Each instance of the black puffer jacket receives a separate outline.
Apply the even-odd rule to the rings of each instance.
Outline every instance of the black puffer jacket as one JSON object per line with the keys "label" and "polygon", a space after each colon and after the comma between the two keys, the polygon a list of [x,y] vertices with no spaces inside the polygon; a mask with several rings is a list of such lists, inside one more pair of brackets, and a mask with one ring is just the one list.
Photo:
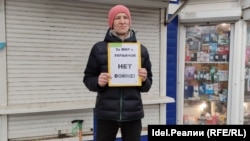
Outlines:
{"label": "black puffer jacket", "polygon": [[[148,78],[144,81],[140,87],[136,86],[132,87],[107,87],[109,86],[101,87],[98,84],[98,77],[101,72],[108,72],[107,61],[107,42],[122,42],[122,40],[119,38],[111,34],[109,29],[105,37],[104,41],[99,42],[95,44],[92,48],[87,64],[84,74],[83,82],[87,88],[91,91],[97,92],[96,105],[95,104],[94,114],[96,118],[106,119],[113,120],[121,121],[134,120],[140,119],[144,117],[144,113],[142,101],[141,96],[141,92],[147,92],[150,90],[152,83],[152,77],[151,64],[148,51],[142,44],[141,47],[141,61],[142,68],[146,68],[148,73]],[[123,42],[137,42],[135,32],[131,29],[131,36],[123,41]]]}

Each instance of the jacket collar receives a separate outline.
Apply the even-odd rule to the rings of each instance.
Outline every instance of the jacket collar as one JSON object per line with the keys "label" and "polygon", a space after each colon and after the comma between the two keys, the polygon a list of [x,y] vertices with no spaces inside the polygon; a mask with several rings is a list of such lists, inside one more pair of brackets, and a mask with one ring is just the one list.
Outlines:
{"label": "jacket collar", "polygon": [[121,40],[123,39],[121,39],[113,32],[112,31],[109,27],[109,29],[107,31],[106,35],[104,39],[104,41],[108,42],[137,42],[134,30],[130,29],[129,33],[130,32],[128,37],[123,41]]}

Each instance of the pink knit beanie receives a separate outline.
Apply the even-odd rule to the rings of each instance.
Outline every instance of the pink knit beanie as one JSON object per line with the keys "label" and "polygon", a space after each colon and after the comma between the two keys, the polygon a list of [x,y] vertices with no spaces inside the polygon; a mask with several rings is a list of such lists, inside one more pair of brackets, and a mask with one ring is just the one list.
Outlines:
{"label": "pink knit beanie", "polygon": [[131,17],[129,9],[125,6],[123,5],[117,5],[113,7],[112,7],[109,12],[108,17],[108,23],[110,28],[113,28],[113,24],[115,16],[120,13],[125,13],[128,17],[130,21],[130,26],[131,24]]}

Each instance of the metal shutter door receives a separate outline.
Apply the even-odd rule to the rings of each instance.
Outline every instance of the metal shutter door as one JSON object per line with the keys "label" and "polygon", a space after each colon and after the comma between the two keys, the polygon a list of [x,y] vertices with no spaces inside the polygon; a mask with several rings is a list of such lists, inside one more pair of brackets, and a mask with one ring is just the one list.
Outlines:
{"label": "metal shutter door", "polygon": [[[7,51],[8,95],[8,104],[40,103],[53,102],[75,101],[80,99],[95,100],[95,94],[88,91],[82,83],[83,71],[91,48],[94,43],[103,39],[107,28],[107,12],[111,6],[92,4],[88,4],[80,1],[60,0],[6,0],[6,29]],[[60,129],[63,133],[70,133],[72,125],[69,123],[72,119],[84,117],[84,131],[89,131],[93,126],[92,118],[93,118],[92,110],[86,109],[87,110],[63,111],[31,114],[9,115],[9,138],[18,138],[32,136],[39,136],[56,135]],[[154,84],[150,92],[144,94],[151,95],[159,95],[159,81],[160,25],[160,10],[137,8],[131,8],[132,20],[133,29],[137,32],[137,39],[146,46],[150,53],[153,66]],[[146,115],[143,123],[145,127],[149,123],[158,123],[159,119],[159,105],[146,105],[145,110]]]}

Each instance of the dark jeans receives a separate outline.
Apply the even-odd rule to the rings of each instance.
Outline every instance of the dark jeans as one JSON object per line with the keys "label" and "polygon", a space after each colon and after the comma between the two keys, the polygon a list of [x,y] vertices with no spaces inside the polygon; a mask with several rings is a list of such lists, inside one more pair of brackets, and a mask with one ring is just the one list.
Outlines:
{"label": "dark jeans", "polygon": [[122,141],[140,141],[142,126],[141,120],[137,120],[121,122],[116,121],[112,120],[107,120],[97,119],[97,126],[96,141],[115,141],[118,130],[120,128],[121,131]]}

